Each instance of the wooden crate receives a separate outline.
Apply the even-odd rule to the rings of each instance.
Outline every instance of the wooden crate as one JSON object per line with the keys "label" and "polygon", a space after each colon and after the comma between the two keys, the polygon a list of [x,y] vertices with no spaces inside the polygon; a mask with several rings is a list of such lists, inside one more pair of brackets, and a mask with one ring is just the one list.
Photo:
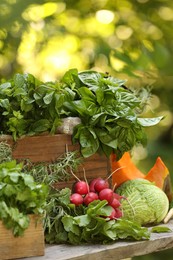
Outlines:
{"label": "wooden crate", "polygon": [[44,254],[45,247],[44,240],[44,233],[41,218],[35,215],[30,215],[30,224],[28,228],[25,231],[23,236],[15,237],[14,237],[12,232],[11,230],[7,230],[5,226],[3,224],[1,220],[0,222],[0,260],[14,259],[18,258],[36,256],[43,256]]}
{"label": "wooden crate", "polygon": [[[27,136],[20,138],[15,142],[13,140],[11,136],[1,136],[0,141],[5,141],[12,146],[12,154],[14,159],[28,159],[34,163],[43,162],[54,162],[57,158],[65,153],[67,146],[69,151],[80,150],[80,146],[78,144],[72,145],[71,135],[61,134],[52,135],[44,134],[46,135],[31,136]],[[109,175],[111,170],[110,163],[109,159],[104,155],[95,154],[87,158],[84,159],[82,165],[79,167],[78,172],[74,173],[81,179],[84,179],[84,175],[83,168],[85,169],[86,176],[88,181],[94,178],[98,177],[102,177],[104,178]],[[72,176],[68,182],[58,182],[57,185],[58,188],[62,188],[67,187],[71,188],[75,180],[76,179]]]}

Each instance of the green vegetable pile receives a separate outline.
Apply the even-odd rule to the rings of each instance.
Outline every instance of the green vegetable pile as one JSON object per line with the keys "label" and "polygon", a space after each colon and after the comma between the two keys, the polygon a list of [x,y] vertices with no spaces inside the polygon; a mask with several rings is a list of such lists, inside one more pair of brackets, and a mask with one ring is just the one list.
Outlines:
{"label": "green vegetable pile", "polygon": [[68,243],[78,245],[76,244],[91,243],[109,243],[119,239],[137,240],[146,239],[150,239],[150,233],[147,228],[141,226],[133,221],[125,220],[126,219],[109,220],[108,216],[109,216],[111,212],[111,207],[107,206],[107,201],[96,201],[92,202],[86,207],[82,205],[77,207],[73,204],[70,204],[70,199],[71,190],[68,188],[66,188],[53,194],[50,200],[46,211],[45,224],[45,238],[47,243]]}
{"label": "green vegetable pile", "polygon": [[120,158],[125,151],[129,151],[135,145],[139,143],[145,146],[147,137],[143,128],[155,125],[162,119],[161,117],[151,118],[144,118],[140,117],[148,100],[149,96],[145,88],[137,91],[127,89],[124,85],[125,81],[110,76],[106,74],[93,71],[84,71],[79,73],[76,69],[70,69],[58,82],[42,82],[37,79],[31,74],[16,74],[11,80],[2,82],[0,86],[0,118],[1,122],[0,131],[3,134],[11,134],[15,140],[22,135],[33,135],[48,131],[52,134],[56,133],[57,127],[61,125],[63,118],[69,117],[80,117],[81,123],[76,126],[72,137],[74,143],[79,142],[83,157],[88,157],[98,152],[103,153],[109,156],[112,151]]}
{"label": "green vegetable pile", "polygon": [[[80,161],[76,152],[68,152],[57,161],[54,168],[52,164],[44,165],[39,164],[34,166],[32,163],[18,163],[14,160],[10,160],[11,152],[10,147],[5,143],[0,143],[1,150],[0,157],[0,219],[8,229],[12,230],[14,236],[18,236],[22,235],[29,224],[29,214],[35,214],[42,215],[43,219],[45,239],[46,243],[54,244],[65,243],[73,244],[98,243],[104,244],[120,240],[135,240],[150,239],[150,233],[149,229],[141,225],[136,217],[143,216],[147,212],[152,213],[146,201],[143,201],[142,207],[139,207],[135,218],[129,218],[124,210],[124,217],[111,219],[110,216],[112,209],[107,200],[95,200],[87,205],[82,204],[77,206],[70,201],[72,190],[66,188],[58,190],[55,185],[58,180],[59,170],[56,177],[56,169],[59,165],[65,179],[68,178],[67,170],[76,168]],[[170,232],[170,230],[157,227],[151,232]],[[138,193],[133,204],[139,205],[140,199]],[[128,199],[131,206],[134,197],[129,195]],[[143,197],[148,197],[152,192],[148,193],[145,188],[146,193]],[[159,204],[163,206],[166,200]],[[163,211],[158,206],[158,212]],[[156,192],[156,196],[160,198]]]}

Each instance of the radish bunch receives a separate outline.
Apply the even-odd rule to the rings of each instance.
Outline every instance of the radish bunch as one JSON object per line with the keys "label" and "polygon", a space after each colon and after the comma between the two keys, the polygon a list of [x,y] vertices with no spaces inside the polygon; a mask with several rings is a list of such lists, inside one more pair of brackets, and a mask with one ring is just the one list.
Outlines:
{"label": "radish bunch", "polygon": [[76,205],[76,206],[83,205],[88,206],[92,201],[99,200],[105,200],[109,203],[108,204],[112,209],[109,219],[116,219],[122,217],[122,213],[120,209],[121,203],[121,199],[123,199],[123,197],[118,194],[114,192],[114,190],[110,188],[108,181],[108,179],[105,180],[101,178],[95,178],[97,179],[93,179],[88,185],[88,182],[79,180],[74,184],[73,188],[73,192],[70,197],[70,202]]}

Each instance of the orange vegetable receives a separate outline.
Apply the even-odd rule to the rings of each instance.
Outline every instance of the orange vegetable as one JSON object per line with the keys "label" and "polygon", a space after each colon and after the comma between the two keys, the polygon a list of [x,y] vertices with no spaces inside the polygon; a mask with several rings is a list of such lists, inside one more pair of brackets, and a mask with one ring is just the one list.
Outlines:
{"label": "orange vegetable", "polygon": [[123,155],[120,160],[116,161],[116,157],[113,153],[111,156],[111,170],[112,172],[119,168],[122,168],[118,170],[112,175],[112,179],[113,185],[116,185],[116,188],[124,182],[128,180],[130,180],[138,178],[144,178],[145,176],[135,165],[132,161],[130,155],[130,153],[126,152]]}
{"label": "orange vegetable", "polygon": [[160,157],[158,157],[154,165],[148,173],[147,175],[143,174],[135,165],[132,160],[129,152],[125,152],[123,156],[122,156],[120,160],[116,161],[116,157],[113,153],[111,156],[111,168],[112,172],[119,168],[121,168],[112,175],[112,179],[113,185],[117,185],[115,186],[117,187],[127,180],[130,180],[138,178],[144,178],[150,181],[155,183],[155,185],[162,189],[164,188],[164,183],[169,173],[168,169],[163,162]]}
{"label": "orange vegetable", "polygon": [[166,178],[169,173],[168,169],[163,162],[160,157],[158,157],[154,165],[150,170],[146,176],[145,175],[145,179],[149,180],[150,181],[155,183],[155,185],[162,189],[163,189],[164,185],[164,182]]}

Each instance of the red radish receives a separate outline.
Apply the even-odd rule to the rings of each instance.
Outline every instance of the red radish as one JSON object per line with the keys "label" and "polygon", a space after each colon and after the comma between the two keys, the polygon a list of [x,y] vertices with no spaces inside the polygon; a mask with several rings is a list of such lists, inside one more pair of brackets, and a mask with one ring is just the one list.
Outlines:
{"label": "red radish", "polygon": [[100,192],[102,190],[106,188],[109,188],[109,183],[103,179],[101,179],[101,178],[97,180],[94,186],[94,189],[97,191],[95,192]]}
{"label": "red radish", "polygon": [[116,193],[114,193],[113,196],[115,198],[118,200],[125,199],[125,197],[120,195]]}
{"label": "red radish", "polygon": [[122,204],[119,202],[120,201],[115,198],[113,198],[112,202],[108,204],[114,208],[117,208]]}
{"label": "red radish", "polygon": [[86,194],[86,196],[85,196],[83,201],[85,205],[87,205],[93,201],[96,200],[98,200],[98,196],[97,193],[92,192],[88,192],[90,193]]}
{"label": "red radish", "polygon": [[101,179],[100,176],[99,178],[93,179],[89,184],[89,189],[91,192],[95,192],[95,187],[94,189],[95,184],[97,181],[97,180]]}
{"label": "red radish", "polygon": [[77,206],[83,204],[83,199],[82,195],[81,195],[77,193],[73,193],[70,197],[70,202],[76,205]]}
{"label": "red radish", "polygon": [[117,208],[115,209],[116,215],[115,213],[115,218],[121,218],[123,215],[121,210]]}
{"label": "red radish", "polygon": [[116,211],[113,207],[111,213],[109,216],[108,216],[110,220],[117,218],[116,217]]}
{"label": "red radish", "polygon": [[75,183],[74,186],[74,192],[79,194],[83,195],[87,194],[89,190],[89,186],[88,185],[85,181],[79,181]]}
{"label": "red radish", "polygon": [[109,188],[104,188],[106,189],[102,189],[99,193],[99,199],[102,200],[107,200],[110,204],[112,202],[113,198],[113,190]]}

